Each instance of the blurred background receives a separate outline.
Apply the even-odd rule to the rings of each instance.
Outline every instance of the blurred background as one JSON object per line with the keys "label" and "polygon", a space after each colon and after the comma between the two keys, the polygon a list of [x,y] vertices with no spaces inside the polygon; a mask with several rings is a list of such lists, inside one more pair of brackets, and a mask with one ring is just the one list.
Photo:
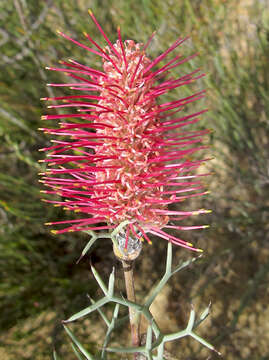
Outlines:
{"label": "blurred background", "polygon": [[[144,43],[155,29],[156,35],[148,51],[150,57],[158,56],[179,36],[192,36],[179,51],[185,55],[198,51],[200,55],[184,67],[177,68],[174,75],[199,67],[208,75],[187,89],[180,88],[165,98],[177,98],[191,92],[207,88],[207,99],[190,109],[210,107],[200,126],[216,130],[206,141],[212,145],[209,156],[215,156],[206,166],[215,175],[207,178],[207,186],[211,193],[209,197],[186,203],[187,208],[213,208],[213,213],[194,220],[200,223],[211,223],[211,229],[184,234],[184,239],[190,239],[205,251],[204,256],[189,269],[175,276],[157,299],[152,312],[160,316],[158,322],[163,331],[175,331],[185,326],[192,302],[199,313],[212,301],[212,313],[197,332],[216,346],[227,360],[243,359],[260,360],[269,358],[269,275],[268,213],[269,209],[269,92],[269,16],[268,3],[264,0],[140,0],[136,1],[126,0],[1,0],[0,5],[0,259],[1,270],[0,297],[0,358],[6,360],[21,359],[49,360],[54,346],[64,360],[74,359],[60,322],[88,304],[87,293],[98,299],[99,292],[90,272],[89,258],[106,280],[114,264],[121,286],[121,271],[114,257],[109,240],[101,240],[92,253],[77,265],[75,263],[87,241],[86,235],[74,233],[55,236],[44,226],[45,222],[60,219],[70,219],[70,215],[41,201],[38,173],[44,169],[38,161],[44,155],[37,150],[48,145],[50,139],[36,130],[41,126],[40,115],[48,112],[39,97],[62,95],[65,90],[46,87],[46,83],[65,82],[64,75],[47,71],[44,67],[57,64],[58,60],[72,58],[93,67],[101,68],[99,59],[57,35],[57,28],[86,44],[82,32],[86,31],[104,47],[104,42],[87,13],[89,6],[113,43],[116,38],[116,28],[120,25],[123,38]],[[150,287],[163,272],[165,240],[156,239],[151,246],[145,245],[136,268],[138,299],[142,300]],[[92,316],[74,326],[89,350],[94,352],[98,347],[98,339],[102,336],[103,324],[97,316]],[[217,356],[190,339],[185,339],[170,348],[179,360],[217,359]],[[175,262],[192,257],[189,251],[175,248]]]}

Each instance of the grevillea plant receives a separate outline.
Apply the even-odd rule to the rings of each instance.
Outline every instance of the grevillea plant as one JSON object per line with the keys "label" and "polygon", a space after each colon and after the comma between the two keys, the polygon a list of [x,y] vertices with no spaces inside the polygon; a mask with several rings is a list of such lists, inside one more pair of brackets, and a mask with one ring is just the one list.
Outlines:
{"label": "grevillea plant", "polygon": [[[189,210],[180,206],[178,210],[169,210],[169,204],[181,203],[185,199],[207,194],[200,179],[207,174],[195,172],[208,158],[193,160],[193,154],[208,147],[201,142],[209,130],[184,130],[187,126],[198,122],[205,109],[188,115],[184,111],[187,105],[204,97],[204,90],[177,100],[165,102],[161,100],[163,95],[179,87],[189,84],[203,76],[198,70],[175,78],[169,74],[171,70],[193,58],[195,55],[184,57],[178,54],[163,64],[164,59],[188,38],[179,38],[163,53],[153,60],[146,54],[154,33],[145,45],[129,40],[123,41],[119,27],[116,42],[112,43],[104,32],[91,11],[88,12],[104,39],[107,45],[103,48],[96,43],[89,34],[84,33],[89,44],[80,43],[59,30],[58,34],[100,58],[100,69],[95,69],[71,59],[60,62],[62,67],[48,67],[49,70],[64,72],[71,80],[65,83],[47,84],[54,87],[70,87],[73,91],[72,95],[42,99],[53,102],[47,108],[54,109],[56,113],[42,116],[42,120],[59,120],[59,126],[55,128],[41,128],[44,132],[56,136],[52,146],[40,150],[47,152],[47,158],[42,161],[48,165],[41,181],[49,189],[42,192],[49,194],[56,194],[61,197],[56,200],[43,199],[48,202],[80,214],[76,219],[46,223],[61,227],[51,232],[58,234],[75,231],[86,231],[92,236],[82,253],[82,257],[87,252],[95,240],[101,237],[111,238],[114,244],[114,253],[123,263],[128,301],[135,304],[132,267],[133,260],[140,254],[142,240],[151,243],[150,234],[157,236],[169,242],[197,252],[202,252],[190,243],[169,233],[169,229],[176,230],[186,230],[203,229],[208,225],[186,226],[177,223],[191,216],[210,212],[204,209]],[[143,313],[142,308],[129,305],[130,319],[133,346],[139,347],[142,341],[139,332],[139,313]],[[154,358],[154,349],[162,343],[160,333],[153,330],[158,344],[152,347],[153,340],[149,346],[149,358]],[[138,349],[133,355],[138,359]],[[59,109],[64,109],[65,113],[59,113]]]}

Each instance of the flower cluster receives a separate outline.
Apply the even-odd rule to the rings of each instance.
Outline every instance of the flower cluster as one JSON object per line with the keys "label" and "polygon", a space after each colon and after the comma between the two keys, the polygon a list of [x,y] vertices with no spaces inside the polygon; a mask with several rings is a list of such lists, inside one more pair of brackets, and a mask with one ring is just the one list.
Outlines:
{"label": "flower cluster", "polygon": [[198,174],[193,173],[206,159],[192,161],[192,154],[207,147],[201,144],[202,137],[210,130],[185,131],[185,127],[199,121],[199,117],[205,110],[189,115],[179,115],[186,105],[204,97],[204,90],[184,98],[159,104],[158,98],[173,89],[191,83],[204,75],[197,70],[177,78],[165,77],[171,70],[187,61],[194,56],[184,57],[177,55],[161,67],[156,68],[164,58],[186,40],[179,38],[163,53],[153,60],[149,59],[145,52],[154,34],[145,45],[129,40],[123,41],[118,27],[118,40],[112,44],[92,13],[89,13],[107,43],[106,47],[102,48],[85,32],[85,36],[95,49],[78,42],[61,32],[60,35],[101,58],[103,62],[103,71],[97,70],[70,59],[61,63],[64,67],[49,67],[50,70],[62,71],[72,79],[69,83],[47,85],[57,87],[66,86],[72,88],[78,94],[44,99],[62,103],[48,107],[53,109],[66,108],[76,108],[76,112],[42,116],[44,120],[60,120],[58,129],[42,128],[44,132],[57,136],[57,140],[52,140],[54,145],[40,150],[49,152],[44,162],[49,166],[41,181],[50,189],[42,192],[49,194],[57,194],[62,198],[57,201],[50,200],[46,201],[84,215],[78,219],[48,223],[64,225],[61,230],[53,230],[54,234],[75,231],[113,229],[126,220],[125,236],[127,245],[129,236],[146,239],[150,243],[148,232],[184,247],[199,251],[190,244],[162,230],[166,228],[185,230],[207,227],[205,226],[180,226],[169,223],[170,220],[176,221],[184,219],[192,215],[209,212],[203,209],[195,211],[173,211],[168,209],[168,205],[179,202],[191,197],[206,194],[199,177],[207,174]]}

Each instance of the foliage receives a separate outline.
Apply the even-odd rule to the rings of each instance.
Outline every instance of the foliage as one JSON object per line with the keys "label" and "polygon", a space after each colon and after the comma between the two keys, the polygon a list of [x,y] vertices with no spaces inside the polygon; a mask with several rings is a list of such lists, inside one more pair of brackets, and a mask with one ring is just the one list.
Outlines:
{"label": "foliage", "polygon": [[[192,307],[187,326],[184,330],[168,334],[163,334],[149,309],[155,299],[170,278],[172,276],[190,265],[196,258],[183,262],[172,271],[172,244],[168,243],[167,249],[166,270],[164,275],[160,281],[153,288],[145,299],[142,305],[127,300],[114,294],[115,277],[114,268],[110,275],[108,286],[106,286],[96,269],[92,267],[93,274],[100,287],[103,291],[104,297],[100,299],[96,302],[91,299],[92,304],[71,317],[64,322],[64,327],[72,342],[74,352],[76,353],[78,359],[81,359],[78,351],[84,355],[88,360],[99,359],[107,359],[107,352],[131,354],[137,353],[143,355],[143,358],[151,360],[153,359],[160,360],[164,359],[164,349],[165,343],[173,341],[189,336],[208,348],[217,352],[214,347],[205,340],[196,334],[194,330],[205,320],[209,313],[210,305],[204,310],[199,319],[195,319],[195,312]],[[95,311],[98,311],[107,327],[107,330],[102,349],[98,357],[96,357],[88,352],[82,345],[66,324],[82,318]],[[108,346],[112,334],[129,318],[125,316],[120,318],[119,317],[120,306],[134,308],[139,316],[143,315],[147,322],[147,331],[145,339],[145,344],[138,347],[114,347]],[[115,303],[114,310],[110,321],[103,311],[104,306],[108,303]]]}

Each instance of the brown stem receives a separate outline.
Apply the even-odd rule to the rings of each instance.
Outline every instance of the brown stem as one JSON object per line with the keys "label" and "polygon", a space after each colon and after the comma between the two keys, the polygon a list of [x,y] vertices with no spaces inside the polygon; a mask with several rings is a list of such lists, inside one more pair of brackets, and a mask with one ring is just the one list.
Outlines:
{"label": "brown stem", "polygon": [[[126,290],[127,294],[127,298],[129,301],[136,302],[135,294],[134,281],[133,271],[134,265],[134,261],[127,261],[121,260],[122,262],[124,274]],[[140,345],[139,324],[139,317],[136,310],[134,308],[130,307],[129,308],[129,317],[131,330],[132,344],[133,346],[137,347]],[[138,359],[138,353],[134,353],[134,360]]]}

